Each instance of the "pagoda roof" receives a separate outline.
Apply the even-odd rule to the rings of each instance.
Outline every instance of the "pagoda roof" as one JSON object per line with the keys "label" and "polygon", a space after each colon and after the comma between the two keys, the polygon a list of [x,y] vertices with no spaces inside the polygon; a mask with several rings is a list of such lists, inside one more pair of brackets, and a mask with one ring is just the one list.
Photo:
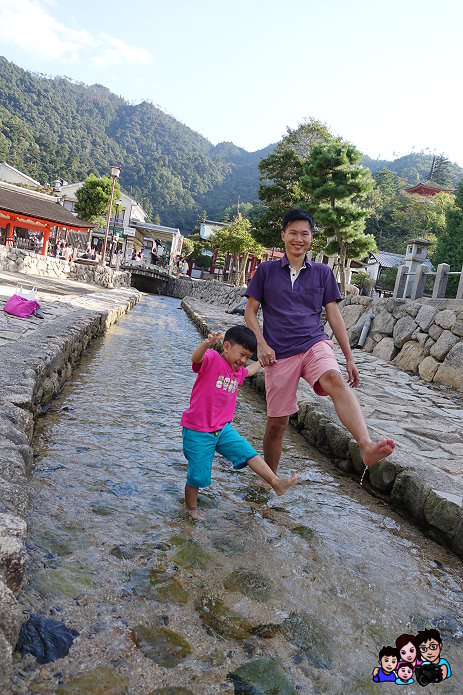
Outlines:
{"label": "pagoda roof", "polygon": [[445,187],[429,178],[428,180],[419,183],[412,187],[404,190],[410,193],[424,193],[425,190],[432,194],[436,194],[440,192],[446,192],[450,193],[453,189]]}
{"label": "pagoda roof", "polygon": [[0,211],[11,213],[16,217],[24,219],[25,223],[30,218],[52,225],[77,230],[88,230],[94,227],[94,224],[81,220],[48,196],[48,200],[43,196],[38,197],[36,193],[31,194],[29,191],[11,190],[11,188],[0,186]]}

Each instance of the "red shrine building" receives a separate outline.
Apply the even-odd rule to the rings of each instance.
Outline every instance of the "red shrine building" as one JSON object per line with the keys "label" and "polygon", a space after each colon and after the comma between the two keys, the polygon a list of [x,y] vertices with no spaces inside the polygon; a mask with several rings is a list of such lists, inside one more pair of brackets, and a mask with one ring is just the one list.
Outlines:
{"label": "red shrine building", "polygon": [[423,196],[433,196],[439,193],[452,193],[453,190],[445,187],[437,183],[431,179],[419,183],[411,188],[405,189],[406,193],[412,193]]}

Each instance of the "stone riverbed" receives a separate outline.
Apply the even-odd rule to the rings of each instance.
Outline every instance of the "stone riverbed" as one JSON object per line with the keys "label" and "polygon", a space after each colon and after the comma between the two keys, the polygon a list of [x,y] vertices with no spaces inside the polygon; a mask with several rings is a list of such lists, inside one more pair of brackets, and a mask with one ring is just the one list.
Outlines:
{"label": "stone riverbed", "polygon": [[[108,693],[208,695],[253,692],[266,694],[341,695],[377,693],[370,676],[382,644],[393,644],[397,635],[435,625],[442,633],[445,656],[452,666],[453,676],[445,685],[429,686],[427,692],[462,693],[463,664],[462,560],[427,538],[380,500],[369,497],[356,481],[344,476],[294,429],[288,430],[281,467],[283,472],[299,472],[300,483],[282,499],[258,489],[251,471],[236,472],[219,456],[215,463],[212,487],[200,494],[200,505],[209,515],[205,523],[193,523],[184,513],[182,503],[186,465],[181,448],[180,416],[187,403],[194,379],[189,355],[202,337],[175,299],[146,295],[123,322],[110,328],[105,337],[88,349],[73,377],[36,427],[28,536],[29,565],[17,600],[24,611],[63,623],[77,633],[66,657],[41,665],[31,656],[14,655],[13,692],[18,695],[33,693]],[[265,422],[264,402],[256,392],[245,385],[240,393],[235,425],[260,451]],[[415,683],[406,693],[422,692]]]}

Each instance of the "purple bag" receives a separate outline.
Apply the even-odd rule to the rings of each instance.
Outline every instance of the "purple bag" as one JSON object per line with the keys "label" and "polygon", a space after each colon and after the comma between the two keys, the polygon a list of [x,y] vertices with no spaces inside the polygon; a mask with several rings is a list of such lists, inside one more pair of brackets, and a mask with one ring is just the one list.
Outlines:
{"label": "purple bag", "polygon": [[17,294],[13,294],[7,301],[3,309],[7,313],[16,316],[25,318],[35,313],[40,306],[38,302],[34,300],[25,299]]}

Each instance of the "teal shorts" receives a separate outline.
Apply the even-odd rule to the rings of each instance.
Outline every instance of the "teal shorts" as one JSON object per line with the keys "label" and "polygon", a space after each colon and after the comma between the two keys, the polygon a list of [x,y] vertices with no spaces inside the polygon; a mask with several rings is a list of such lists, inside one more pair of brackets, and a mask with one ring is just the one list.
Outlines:
{"label": "teal shorts", "polygon": [[227,423],[224,428],[216,432],[202,432],[183,427],[183,451],[188,463],[187,484],[194,488],[208,487],[211,483],[211,474],[213,457],[216,451],[232,462],[234,469],[244,468],[249,460],[257,455],[255,449],[233,428],[231,424]]}

